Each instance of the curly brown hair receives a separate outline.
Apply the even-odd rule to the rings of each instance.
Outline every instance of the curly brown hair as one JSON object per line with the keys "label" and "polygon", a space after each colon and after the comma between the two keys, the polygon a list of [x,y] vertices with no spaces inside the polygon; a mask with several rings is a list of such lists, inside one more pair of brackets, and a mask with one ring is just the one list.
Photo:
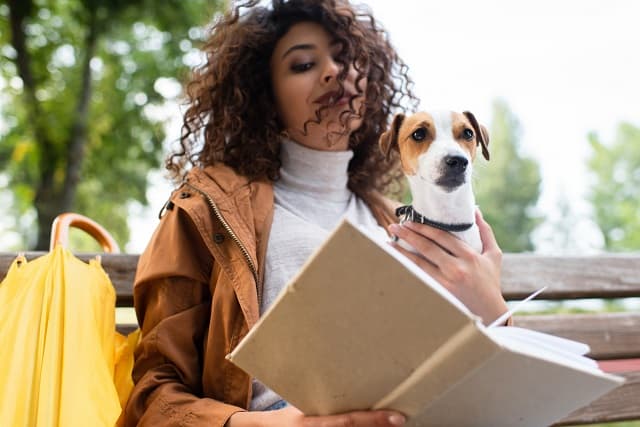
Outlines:
{"label": "curly brown hair", "polygon": [[[271,55],[277,42],[295,23],[314,22],[323,26],[341,46],[337,60],[344,70],[337,77],[341,86],[350,64],[355,64],[359,79],[367,78],[364,115],[361,126],[350,135],[349,146],[354,152],[349,168],[349,188],[357,194],[363,194],[371,190],[388,191],[390,184],[398,182],[400,174],[395,153],[389,158],[384,157],[378,146],[378,138],[387,127],[392,111],[404,109],[402,103],[408,101],[414,109],[417,101],[411,91],[412,82],[407,74],[407,67],[390,44],[386,33],[368,11],[356,9],[345,0],[271,0],[271,7],[259,6],[259,0],[249,0],[218,18],[204,47],[206,62],[196,69],[187,87],[188,107],[184,116],[179,149],[170,155],[165,165],[175,179],[182,179],[190,166],[205,167],[221,161],[249,179],[278,179],[280,166],[279,153],[282,128],[277,116],[271,85],[270,65]],[[311,121],[319,121],[320,111]]]}

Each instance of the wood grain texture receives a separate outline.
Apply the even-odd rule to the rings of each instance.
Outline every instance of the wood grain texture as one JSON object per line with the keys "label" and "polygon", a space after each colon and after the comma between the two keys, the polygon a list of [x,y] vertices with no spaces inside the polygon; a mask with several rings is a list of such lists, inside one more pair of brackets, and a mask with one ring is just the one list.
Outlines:
{"label": "wood grain texture", "polygon": [[632,358],[640,358],[640,313],[599,313],[597,314],[569,314],[518,316],[514,316],[514,325],[547,333],[586,343],[591,347],[590,357],[600,360]]}
{"label": "wood grain texture", "polygon": [[622,421],[640,419],[640,372],[628,372],[630,373],[618,374],[626,378],[626,383],[615,389],[588,405],[574,412],[557,423],[553,426],[576,425]]}
{"label": "wood grain texture", "polygon": [[[575,257],[560,256],[554,257],[529,254],[504,254],[502,282],[504,297],[510,300],[523,298],[543,286],[549,287],[539,298],[551,300],[589,298],[640,297],[640,255],[606,255]],[[117,290],[120,307],[132,302],[131,291],[138,255],[124,254],[102,254],[102,264]],[[15,257],[16,253],[0,253],[0,278],[4,277],[9,266]],[[26,252],[27,259],[31,259],[44,253]],[[87,260],[95,254],[78,254],[79,258]]]}
{"label": "wood grain texture", "polygon": [[505,254],[503,258],[503,266],[502,283],[503,293],[507,299],[520,299],[545,286],[549,288],[539,297],[543,299],[610,298],[640,296],[640,255],[605,255],[576,257],[560,256],[555,257],[526,254]]}

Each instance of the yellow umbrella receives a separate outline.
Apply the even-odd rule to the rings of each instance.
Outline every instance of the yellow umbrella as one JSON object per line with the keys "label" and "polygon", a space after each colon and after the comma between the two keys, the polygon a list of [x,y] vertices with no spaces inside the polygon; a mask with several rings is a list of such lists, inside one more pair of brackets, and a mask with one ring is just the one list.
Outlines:
{"label": "yellow umbrella", "polygon": [[[121,412],[121,401],[115,383],[116,365],[124,367],[117,375],[124,391],[122,398],[123,403],[130,392],[130,368],[133,356],[126,339],[115,332],[115,291],[98,258],[87,263],[77,259],[66,247],[69,226],[81,228],[96,238],[107,252],[118,252],[118,246],[106,230],[88,218],[75,214],[63,214],[54,221],[51,252],[30,262],[22,256],[16,257],[0,287],[0,404],[1,424],[9,426],[59,427],[114,426]],[[135,346],[137,334],[130,337],[131,347]]]}

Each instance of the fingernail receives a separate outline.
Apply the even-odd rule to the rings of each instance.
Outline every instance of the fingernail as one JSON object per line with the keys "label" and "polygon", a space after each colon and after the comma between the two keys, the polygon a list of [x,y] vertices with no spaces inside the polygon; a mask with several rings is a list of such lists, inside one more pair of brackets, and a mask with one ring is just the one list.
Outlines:
{"label": "fingernail", "polygon": [[393,234],[399,230],[400,228],[400,226],[399,225],[394,223],[389,225],[389,231]]}
{"label": "fingernail", "polygon": [[396,426],[400,426],[404,425],[406,420],[405,417],[399,414],[393,414],[389,416],[389,421],[392,425]]}

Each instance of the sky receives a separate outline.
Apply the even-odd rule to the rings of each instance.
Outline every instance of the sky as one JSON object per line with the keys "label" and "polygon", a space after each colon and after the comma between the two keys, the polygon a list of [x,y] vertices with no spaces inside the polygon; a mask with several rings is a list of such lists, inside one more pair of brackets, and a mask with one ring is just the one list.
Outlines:
{"label": "sky", "polygon": [[[618,123],[625,120],[640,127],[640,0],[538,0],[534,1],[500,0],[365,0],[351,0],[369,6],[377,20],[388,30],[391,41],[409,67],[409,74],[415,83],[414,92],[421,101],[420,109],[471,110],[482,124],[490,125],[492,102],[497,98],[504,99],[520,122],[522,130],[521,146],[523,153],[536,159],[541,167],[543,181],[538,210],[551,220],[558,219],[558,199],[566,196],[580,221],[576,221],[576,252],[589,252],[602,243],[589,218],[589,206],[584,199],[590,182],[585,165],[590,152],[587,137],[588,132],[595,132],[605,141],[611,141]],[[148,194],[151,205],[146,208],[131,206],[131,241],[124,246],[129,253],[143,250],[157,222],[157,213],[172,189],[161,172],[152,172]],[[552,229],[542,227],[536,242],[540,252],[553,252]],[[174,122],[168,138],[178,138],[180,111],[177,107],[170,114]]]}

